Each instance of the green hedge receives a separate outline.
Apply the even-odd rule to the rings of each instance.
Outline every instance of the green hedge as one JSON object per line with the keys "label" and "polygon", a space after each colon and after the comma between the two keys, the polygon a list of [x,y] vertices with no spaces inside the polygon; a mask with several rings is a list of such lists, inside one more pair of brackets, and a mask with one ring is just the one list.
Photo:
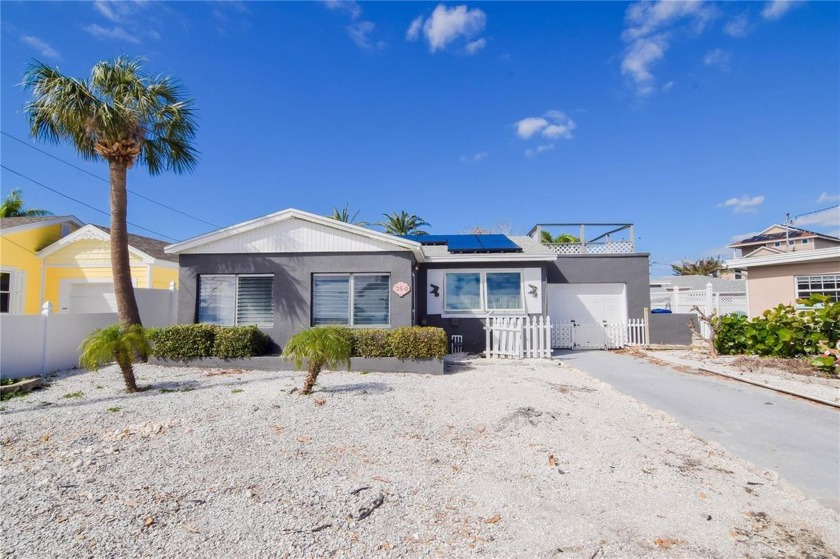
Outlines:
{"label": "green hedge", "polygon": [[359,329],[343,327],[336,327],[347,337],[351,344],[353,357],[372,358],[394,357],[402,359],[441,359],[448,353],[448,339],[444,330],[440,328],[413,326],[411,327],[402,327],[391,330],[378,328]]}
{"label": "green hedge", "polygon": [[388,357],[392,357],[391,336],[391,331],[383,329],[358,329],[350,331],[352,342],[352,355],[358,357],[371,358]]}
{"label": "green hedge", "polygon": [[216,332],[212,356],[223,359],[246,358],[264,354],[270,343],[270,338],[256,326],[244,326],[240,327],[218,328]]}
{"label": "green hedge", "polygon": [[269,347],[270,339],[255,326],[227,327],[205,324],[181,324],[158,329],[150,329],[148,336],[152,346],[151,355],[160,359],[182,361],[210,357],[215,357],[223,359],[246,358],[261,355]]}

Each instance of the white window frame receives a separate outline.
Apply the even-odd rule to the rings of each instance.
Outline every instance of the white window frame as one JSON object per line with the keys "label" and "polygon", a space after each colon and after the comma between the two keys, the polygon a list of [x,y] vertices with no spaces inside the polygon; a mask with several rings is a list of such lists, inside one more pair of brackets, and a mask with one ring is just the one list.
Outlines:
{"label": "white window frame", "polygon": [[[221,274],[211,273],[209,274],[200,274],[198,280],[198,301],[200,303],[201,277],[211,277],[226,276],[233,277],[235,281],[233,297],[233,320],[234,324],[230,325],[219,325],[222,326],[243,326],[243,324],[239,324],[238,317],[239,289],[239,277],[272,277],[272,295],[271,299],[272,309],[272,321],[270,325],[260,325],[259,328],[269,329],[274,327],[274,320],[276,313],[274,306],[274,274]],[[196,309],[196,321],[198,321],[198,306]],[[244,324],[246,327],[253,323]]]}
{"label": "white window frame", "polygon": [[[315,277],[348,277],[348,324],[331,324],[338,326],[344,326],[352,328],[379,328],[386,329],[391,327],[391,276],[390,272],[365,272],[343,273],[324,273],[316,272],[311,275],[310,304],[310,326],[315,326],[313,309],[315,293],[314,292],[314,281]],[[354,301],[355,297],[354,280],[355,276],[387,276],[388,280],[387,315],[388,319],[387,324],[367,325],[369,324],[355,325]]]}
{"label": "white window frame", "polygon": [[[522,315],[527,313],[525,302],[525,274],[523,268],[483,268],[479,269],[447,269],[443,271],[443,299],[442,318],[467,318],[491,315]],[[480,276],[480,292],[481,308],[472,310],[447,310],[447,280],[446,275],[451,274],[478,273]],[[520,277],[520,290],[519,307],[515,309],[488,309],[487,302],[487,280],[486,275],[489,273],[518,273]]]}
{"label": "white window frame", "polygon": [[[838,301],[840,301],[840,277],[840,273],[834,274],[831,273],[827,274],[815,274],[794,276],[794,287],[795,299],[807,299],[811,293],[817,293],[816,291],[808,290],[810,293],[807,295],[800,294],[799,283],[800,278],[812,278],[817,277],[821,278],[830,277],[835,277],[835,285],[838,285],[834,289],[828,290],[834,293]],[[826,294],[826,290],[824,288],[820,294]]]}
{"label": "white window frame", "polygon": [[25,297],[26,272],[15,268],[4,266],[0,266],[0,272],[9,274],[9,308],[8,313],[1,313],[10,315],[17,314],[22,314],[24,305]]}

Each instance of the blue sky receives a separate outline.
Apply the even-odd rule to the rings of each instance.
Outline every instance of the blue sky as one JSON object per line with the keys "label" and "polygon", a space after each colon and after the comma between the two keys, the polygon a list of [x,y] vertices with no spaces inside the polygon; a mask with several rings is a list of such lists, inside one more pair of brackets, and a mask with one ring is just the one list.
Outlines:
{"label": "blue sky", "polygon": [[[537,222],[635,222],[640,250],[651,252],[652,275],[668,275],[670,262],[728,253],[725,244],[784,219],[836,205],[840,197],[840,4],[834,2],[746,2],[360,3],[104,2],[2,2],[2,131],[105,178],[106,164],[82,162],[69,147],[30,142],[22,109],[27,96],[17,84],[27,63],[34,58],[56,65],[66,74],[84,77],[95,62],[122,54],[145,57],[148,71],[178,76],[198,106],[200,163],[194,174],[150,177],[139,168],[130,172],[128,188],[221,227],[292,206],[324,215],[347,203],[363,220],[378,221],[382,213],[403,209],[427,219],[433,233],[459,233],[473,226],[494,227],[501,222],[523,235]],[[2,135],[0,153],[4,166],[101,209],[107,209],[107,185]],[[212,227],[131,196],[130,221],[180,241]],[[3,194],[19,186],[29,204],[99,224],[108,218],[3,169],[0,177]],[[799,218],[797,226],[838,234],[840,213],[835,209]]]}

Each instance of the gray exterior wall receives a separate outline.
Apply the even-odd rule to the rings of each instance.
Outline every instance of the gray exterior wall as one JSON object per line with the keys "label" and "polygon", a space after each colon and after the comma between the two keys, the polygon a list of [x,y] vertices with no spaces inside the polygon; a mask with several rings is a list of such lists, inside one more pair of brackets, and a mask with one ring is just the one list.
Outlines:
{"label": "gray exterior wall", "polygon": [[558,256],[557,261],[548,264],[548,284],[613,283],[625,283],[628,309],[628,318],[644,318],[644,309],[650,309],[649,260],[649,253],[638,253],[634,254],[602,255],[580,255]]}
{"label": "gray exterior wall", "polygon": [[690,313],[672,314],[662,313],[650,314],[650,331],[649,335],[651,344],[675,345],[682,345],[689,346],[692,342],[692,333],[688,323],[690,321],[694,323],[695,327],[699,329],[699,324],[696,316]]}
{"label": "gray exterior wall", "polygon": [[264,254],[212,254],[180,255],[178,314],[178,323],[195,323],[197,316],[198,276],[204,274],[274,274],[274,328],[264,330],[281,349],[293,334],[311,326],[311,313],[312,273],[390,273],[390,287],[401,281],[412,286],[412,292],[401,298],[390,289],[390,327],[409,326],[413,324],[413,299],[414,289],[413,272],[415,261],[413,253],[405,252]]}
{"label": "gray exterior wall", "polygon": [[[444,318],[440,315],[430,315],[426,313],[428,292],[426,293],[427,278],[426,271],[432,269],[500,269],[520,270],[524,268],[541,268],[543,279],[546,274],[546,262],[538,262],[492,263],[471,262],[438,264],[424,264],[418,273],[417,282],[417,316],[418,324],[443,328],[451,340],[451,335],[463,335],[463,351],[471,353],[476,353],[485,351],[485,320],[478,318]],[[545,280],[540,292],[545,293]],[[543,301],[543,313],[545,313],[545,301]]]}

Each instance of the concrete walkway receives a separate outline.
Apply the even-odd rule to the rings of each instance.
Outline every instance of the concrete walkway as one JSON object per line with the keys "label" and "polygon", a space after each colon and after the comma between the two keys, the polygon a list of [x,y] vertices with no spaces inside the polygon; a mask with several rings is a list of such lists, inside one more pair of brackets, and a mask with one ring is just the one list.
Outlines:
{"label": "concrete walkway", "polygon": [[840,510],[840,412],[831,408],[781,395],[768,390],[720,378],[680,372],[670,367],[655,365],[643,359],[604,351],[561,352],[556,354],[562,362],[589,373],[620,391],[671,415],[702,438],[719,443],[735,454],[762,468],[773,469],[807,495],[836,510]]}

